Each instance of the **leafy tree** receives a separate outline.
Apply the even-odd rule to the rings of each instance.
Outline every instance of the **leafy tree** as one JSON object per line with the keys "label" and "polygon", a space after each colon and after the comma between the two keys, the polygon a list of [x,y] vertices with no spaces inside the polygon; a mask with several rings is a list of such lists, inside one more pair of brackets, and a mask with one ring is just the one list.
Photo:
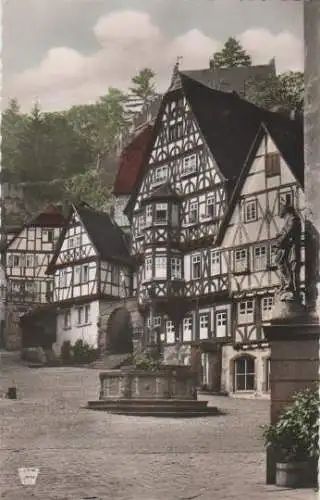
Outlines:
{"label": "leafy tree", "polygon": [[229,37],[221,51],[214,53],[212,58],[209,60],[210,68],[232,68],[241,66],[245,66],[247,67],[252,65],[252,61],[251,57],[247,52],[241,45],[234,37]]}
{"label": "leafy tree", "polygon": [[110,189],[107,188],[102,181],[101,177],[96,169],[91,168],[85,172],[69,178],[65,184],[65,194],[68,200],[73,203],[86,202],[95,209],[104,209],[110,197]]}
{"label": "leafy tree", "polygon": [[132,110],[138,107],[142,107],[149,103],[156,94],[156,86],[154,81],[155,73],[149,68],[145,68],[140,70],[138,74],[133,77],[131,81],[133,85],[129,88],[130,92],[128,96],[130,109]]}
{"label": "leafy tree", "polygon": [[272,74],[265,78],[260,78],[248,83],[246,91],[246,96],[248,100],[256,105],[269,110],[289,113],[288,112],[293,111],[302,112],[303,108],[304,80],[304,75],[300,72],[291,72],[293,71],[276,75]]}

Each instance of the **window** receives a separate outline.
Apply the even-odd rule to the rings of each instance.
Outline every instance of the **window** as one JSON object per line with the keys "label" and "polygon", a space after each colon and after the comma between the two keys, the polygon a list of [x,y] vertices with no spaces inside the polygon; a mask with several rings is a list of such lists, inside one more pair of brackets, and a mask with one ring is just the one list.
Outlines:
{"label": "window", "polygon": [[89,324],[90,320],[90,304],[88,305],[82,306],[77,309],[77,324],[78,326],[82,325],[86,325]]}
{"label": "window", "polygon": [[25,290],[27,294],[33,294],[35,291],[35,282],[31,281],[26,281],[25,284]]}
{"label": "window", "polygon": [[254,322],[254,304],[253,300],[246,300],[248,301],[243,301],[238,304],[238,322],[239,324],[252,323]]}
{"label": "window", "polygon": [[216,314],[216,336],[219,337],[226,337],[227,335],[227,311],[217,311]]}
{"label": "window", "polygon": [[181,279],[182,273],[182,264],[181,259],[177,257],[173,257],[172,259],[171,257],[171,279]]}
{"label": "window", "polygon": [[112,265],[111,272],[111,276],[112,284],[119,286],[120,284],[120,270],[119,266],[115,265]]}
{"label": "window", "polygon": [[274,298],[269,296],[270,297],[263,297],[262,300],[261,307],[262,321],[270,321],[272,317],[272,310],[274,303]]}
{"label": "window", "polygon": [[161,327],[161,316],[157,316],[153,318],[153,324],[154,328],[158,328]]}
{"label": "window", "polygon": [[197,279],[201,278],[201,256],[199,255],[193,255],[192,258],[192,277],[193,279]]}
{"label": "window", "polygon": [[75,238],[75,245],[76,247],[80,247],[81,245],[81,235],[77,235]]}
{"label": "window", "polygon": [[284,205],[289,205],[294,206],[294,199],[292,191],[288,191],[280,193],[279,198],[279,212],[280,214],[281,206]]}
{"label": "window", "polygon": [[258,271],[265,270],[267,266],[267,249],[265,245],[261,246],[259,246],[254,248],[254,267],[255,271]]}
{"label": "window", "polygon": [[271,267],[275,267],[277,266],[276,261],[277,251],[278,249],[276,245],[271,245],[270,250],[270,265]]}
{"label": "window", "polygon": [[199,320],[199,335],[200,339],[207,339],[209,335],[209,314],[207,313],[200,313]]}
{"label": "window", "polygon": [[67,248],[70,249],[74,247],[74,238],[70,237],[72,238],[68,238],[67,243]]}
{"label": "window", "polygon": [[152,226],[152,205],[148,205],[146,208],[146,225],[150,226],[151,224]]}
{"label": "window", "polygon": [[183,319],[183,342],[190,342],[192,339],[192,317],[187,317]]}
{"label": "window", "polygon": [[254,359],[248,356],[242,356],[234,361],[234,391],[253,391],[255,388],[255,372]]}
{"label": "window", "polygon": [[145,260],[145,268],[144,272],[145,276],[145,280],[150,280],[152,276],[152,258],[150,257],[146,257]]}
{"label": "window", "polygon": [[220,251],[211,251],[211,275],[215,275],[220,274]]}
{"label": "window", "polygon": [[74,285],[79,285],[81,281],[81,266],[76,266],[74,269]]}
{"label": "window", "polygon": [[266,177],[271,177],[275,176],[280,175],[280,155],[277,153],[267,153],[265,156],[265,167]]}
{"label": "window", "polygon": [[252,200],[252,201],[245,202],[245,222],[249,222],[254,221],[257,219],[257,204],[256,200]]}
{"label": "window", "polygon": [[64,269],[60,271],[59,280],[59,287],[62,288],[66,287],[67,285],[67,273],[65,269]]}
{"label": "window", "polygon": [[42,241],[45,243],[52,243],[54,238],[53,237],[53,230],[44,230],[42,233]]}
{"label": "window", "polygon": [[18,255],[13,255],[13,266],[15,267],[19,267],[20,265],[20,256]]}
{"label": "window", "polygon": [[183,134],[183,127],[182,118],[179,118],[177,122],[172,121],[169,125],[168,129],[169,133],[169,141],[172,142],[181,139],[181,138]]}
{"label": "window", "polygon": [[89,278],[89,268],[88,264],[84,264],[86,265],[83,265],[82,270],[82,280],[81,278],[82,283],[87,283]]}
{"label": "window", "polygon": [[162,184],[166,182],[168,178],[168,167],[165,165],[155,168],[153,185],[157,185]]}
{"label": "window", "polygon": [[71,326],[71,311],[69,310],[64,312],[63,323],[64,321],[64,329],[69,329]]}
{"label": "window", "polygon": [[197,159],[196,154],[192,154],[183,158],[182,171],[182,176],[189,175],[187,174],[195,173],[197,169]]}
{"label": "window", "polygon": [[141,235],[145,227],[145,218],[144,214],[142,214],[138,216],[137,221],[137,231],[138,235]]}
{"label": "window", "polygon": [[211,218],[215,217],[215,198],[212,194],[212,196],[209,196],[206,201],[206,214],[205,212],[206,217],[210,217]]}
{"label": "window", "polygon": [[245,272],[248,271],[248,256],[247,249],[237,249],[239,250],[235,250],[234,257],[234,272],[239,273]]}
{"label": "window", "polygon": [[167,224],[168,220],[168,205],[166,204],[156,204],[155,215],[155,224]]}
{"label": "window", "polygon": [[168,344],[173,344],[175,341],[175,336],[174,325],[172,321],[170,320],[166,320],[166,340]]}
{"label": "window", "polygon": [[157,256],[155,259],[155,277],[158,278],[166,279],[167,275],[167,257],[163,256]]}
{"label": "window", "polygon": [[198,220],[198,202],[190,202],[189,209],[189,222],[192,223],[196,223]]}

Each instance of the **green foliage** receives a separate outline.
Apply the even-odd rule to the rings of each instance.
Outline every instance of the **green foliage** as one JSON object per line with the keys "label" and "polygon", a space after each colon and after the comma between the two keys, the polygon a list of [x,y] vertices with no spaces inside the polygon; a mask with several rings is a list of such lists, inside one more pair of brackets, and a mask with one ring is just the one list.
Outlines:
{"label": "green foliage", "polygon": [[84,343],[82,339],[78,339],[74,345],[71,345],[70,341],[65,341],[62,346],[61,351],[60,357],[62,362],[66,364],[77,363],[90,363],[94,361],[98,358],[99,354],[99,350],[91,347],[85,341]]}
{"label": "green foliage", "polygon": [[67,179],[64,186],[66,198],[71,202],[76,204],[80,202],[85,202],[97,210],[103,210],[110,199],[110,191],[107,186],[104,185],[101,177],[96,169],[91,169],[82,174],[78,174]]}
{"label": "green foliage", "polygon": [[213,57],[210,60],[210,68],[232,68],[241,66],[245,66],[247,67],[252,65],[251,56],[247,52],[241,45],[234,37],[229,37],[221,51],[214,53]]}
{"label": "green foliage", "polygon": [[129,93],[129,104],[130,102],[130,96],[131,98],[131,109],[136,105],[144,105],[150,101],[156,94],[156,86],[154,81],[155,73],[149,68],[144,68],[135,76],[131,80],[133,85],[130,89],[131,97]]}
{"label": "green foliage", "polygon": [[308,389],[295,394],[292,399],[292,404],[284,409],[275,425],[271,425],[263,426],[263,434],[265,441],[265,445],[272,445],[283,461],[293,461],[306,460],[319,457],[319,444],[318,440],[319,424],[319,402],[320,404],[319,392]]}
{"label": "green foliage", "polygon": [[133,364],[135,368],[140,370],[147,371],[157,371],[159,368],[161,363],[156,353],[148,352],[149,351],[145,351],[143,352],[135,353],[133,356]]}
{"label": "green foliage", "polygon": [[258,79],[249,83],[246,90],[246,96],[249,101],[258,106],[270,110],[285,112],[289,112],[293,110],[301,112],[303,108],[304,90],[304,74],[300,72],[292,72],[283,73],[279,75],[269,75],[268,77]]}

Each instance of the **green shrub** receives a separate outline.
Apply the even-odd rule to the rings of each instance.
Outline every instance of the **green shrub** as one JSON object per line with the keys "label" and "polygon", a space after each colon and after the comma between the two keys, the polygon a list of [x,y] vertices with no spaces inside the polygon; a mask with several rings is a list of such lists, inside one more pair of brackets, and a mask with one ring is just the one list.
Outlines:
{"label": "green shrub", "polygon": [[90,347],[88,343],[84,342],[83,341],[82,339],[78,339],[72,348],[72,358],[74,362],[79,363],[90,363],[94,361],[98,358],[99,354],[99,349],[97,349]]}
{"label": "green shrub", "polygon": [[155,371],[159,368],[160,364],[160,360],[156,358],[157,357],[151,354],[153,353],[144,352],[140,352],[142,353],[135,354],[133,357],[133,364],[136,369],[147,371]]}
{"label": "green shrub", "polygon": [[295,394],[292,399],[292,403],[282,411],[276,424],[272,425],[263,426],[263,436],[265,440],[265,446],[272,445],[280,459],[287,462],[292,461],[301,461],[319,458],[319,445],[318,441],[319,421],[319,404],[320,400],[318,391],[307,389]]}
{"label": "green shrub", "polygon": [[71,342],[69,341],[64,341],[61,348],[60,359],[61,357],[62,362],[67,363],[69,363],[72,359]]}

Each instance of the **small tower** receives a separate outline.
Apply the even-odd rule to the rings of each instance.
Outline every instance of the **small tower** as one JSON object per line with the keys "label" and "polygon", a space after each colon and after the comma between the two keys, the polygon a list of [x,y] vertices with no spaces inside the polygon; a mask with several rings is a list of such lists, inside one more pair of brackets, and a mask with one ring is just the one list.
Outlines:
{"label": "small tower", "polygon": [[174,66],[170,85],[168,91],[176,90],[177,89],[181,87],[179,69],[180,65],[180,61],[184,58],[182,56],[178,56],[176,62]]}

